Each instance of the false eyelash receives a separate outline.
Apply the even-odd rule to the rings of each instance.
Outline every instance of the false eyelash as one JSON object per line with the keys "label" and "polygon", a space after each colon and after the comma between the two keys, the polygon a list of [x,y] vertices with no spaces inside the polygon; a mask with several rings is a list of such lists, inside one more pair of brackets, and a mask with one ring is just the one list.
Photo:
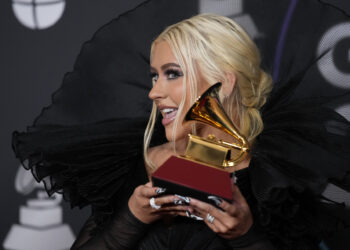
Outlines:
{"label": "false eyelash", "polygon": [[176,78],[179,77],[183,76],[183,73],[181,71],[173,69],[169,69],[165,71],[166,76],[167,75],[174,74]]}

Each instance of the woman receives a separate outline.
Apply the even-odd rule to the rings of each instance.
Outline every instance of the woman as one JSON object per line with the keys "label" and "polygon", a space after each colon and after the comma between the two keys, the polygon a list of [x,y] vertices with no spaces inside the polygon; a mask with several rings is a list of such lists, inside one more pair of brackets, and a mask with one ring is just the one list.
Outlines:
{"label": "woman", "polygon": [[[263,127],[258,109],[265,101],[271,86],[271,81],[268,75],[259,68],[260,59],[257,48],[245,32],[230,19],[224,17],[212,15],[200,15],[170,27],[161,34],[153,43],[151,51],[151,71],[153,87],[148,96],[154,101],[153,111],[145,135],[145,150],[146,168],[148,176],[168,158],[174,154],[183,153],[187,143],[187,134],[193,131],[191,125],[181,125],[184,115],[197,96],[205,90],[212,84],[219,81],[223,83],[222,92],[223,102],[231,116],[240,126],[245,126],[245,134],[251,143]],[[128,202],[129,216],[135,225],[139,224],[140,230],[134,230],[134,235],[127,229],[128,237],[122,233],[120,220],[115,222],[113,228],[120,228],[115,237],[110,237],[111,228],[100,237],[90,240],[77,249],[83,249],[101,247],[101,238],[116,249],[124,247],[135,247],[143,234],[142,228],[159,220],[163,220],[167,222],[158,222],[141,242],[141,248],[149,249],[158,246],[175,248],[175,245],[162,244],[162,237],[151,236],[160,228],[166,231],[170,227],[184,226],[184,220],[188,226],[186,233],[187,241],[179,241],[183,236],[183,232],[175,236],[179,250],[185,247],[196,248],[208,245],[227,247],[226,243],[221,243],[222,239],[232,240],[246,234],[252,228],[253,218],[249,206],[237,187],[233,186],[235,204],[230,204],[220,199],[221,210],[209,204],[190,198],[171,195],[159,196],[164,190],[158,187],[152,187],[152,182],[136,187]],[[168,142],[164,144],[148,149],[151,138],[157,110],[163,115],[162,122]],[[187,220],[175,218],[176,215],[185,217],[200,218],[210,217],[204,221],[211,231],[203,232],[203,239],[220,236],[211,243],[198,241],[191,243],[193,232],[203,231],[204,224],[200,222],[194,222],[188,223]],[[197,125],[196,132],[201,137],[213,132],[220,138],[232,141],[231,137],[222,132],[214,131],[209,126]],[[259,235],[251,238],[251,242],[258,241],[259,247],[264,238]],[[236,170],[247,167],[249,163],[249,158],[238,165]],[[208,42],[205,38],[205,34],[211,34],[213,40]],[[155,196],[153,208],[149,200]],[[254,91],[261,93],[257,96],[251,97]],[[222,56],[217,55],[222,45]],[[134,227],[126,223],[123,228]],[[127,242],[119,238],[130,238]],[[185,42],[192,39],[192,43],[186,44]],[[247,97],[242,97],[240,93],[244,93]],[[226,51],[232,51],[229,56]],[[249,89],[243,86],[249,84]],[[152,242],[153,237],[157,243]],[[182,224],[177,224],[178,219]],[[245,245],[249,245],[248,239]],[[268,242],[263,243],[268,246]]]}
{"label": "woman", "polygon": [[[193,132],[190,124],[181,125],[185,115],[197,96],[213,84],[219,81],[223,83],[221,94],[226,109],[239,126],[246,129],[242,131],[251,143],[262,129],[261,117],[258,110],[264,103],[271,86],[271,81],[268,75],[260,69],[260,59],[257,49],[246,33],[230,19],[213,15],[200,15],[170,27],[161,34],[153,43],[151,51],[151,71],[153,87],[148,96],[154,101],[153,112],[145,136],[145,155],[149,174],[173,154],[184,154],[184,150],[187,145],[187,134]],[[222,200],[220,206],[225,213],[210,205],[191,198],[188,206],[168,207],[159,210],[176,210],[175,214],[185,216],[189,209],[195,215],[205,218],[209,210],[214,217],[214,221],[205,220],[207,226],[220,235],[227,239],[232,239],[244,234],[248,231],[252,224],[252,217],[248,204],[235,185],[235,204],[230,204]],[[162,123],[165,129],[166,138],[169,142],[153,148],[148,153],[147,148],[152,133],[152,129],[155,119],[155,108],[163,115]],[[129,201],[129,208],[135,216],[145,223],[153,223],[154,219],[144,218],[148,213],[140,209],[142,202],[138,203],[138,195],[132,195]],[[223,140],[232,141],[232,137],[209,126],[197,124],[196,134],[203,137],[213,133]],[[178,197],[166,196],[154,199],[161,206],[174,202]],[[140,193],[149,193],[154,196],[157,189],[153,188],[141,187]],[[235,171],[249,166],[249,158],[235,167]],[[151,208],[149,212],[153,215],[158,213]],[[212,36],[210,40],[206,39],[206,35]],[[152,197],[145,195],[146,201]],[[259,94],[254,96],[254,92]]]}
{"label": "woman", "polygon": [[[213,132],[218,138],[232,142],[232,137],[209,126],[197,124],[193,130],[190,124],[182,124],[186,112],[197,96],[217,81],[223,83],[220,96],[225,109],[250,144],[254,145],[255,139],[264,128],[259,110],[264,104],[271,89],[271,79],[260,67],[260,58],[257,48],[245,32],[229,18],[213,15],[205,14],[193,17],[169,27],[153,42],[151,52],[151,72],[153,87],[149,94],[154,103],[149,123],[146,130],[144,142],[144,155],[148,177],[173,154],[183,154],[187,143],[187,134],[193,132],[203,137]],[[174,195],[159,196],[164,190],[160,187],[153,187],[151,182],[137,187],[129,199],[124,212],[118,213],[107,229],[103,230],[100,237],[95,237],[77,249],[92,249],[98,247],[102,249],[101,245],[117,248],[163,249],[167,248],[176,249],[230,248],[245,249],[273,249],[272,242],[278,247],[286,243],[289,248],[297,245],[287,240],[304,240],[303,247],[316,248],[320,238],[307,231],[304,235],[288,238],[291,230],[276,236],[274,230],[269,228],[272,225],[262,225],[259,216],[263,211],[249,187],[249,171],[250,159],[249,157],[235,167],[238,177],[237,186],[233,184],[233,204],[219,199],[218,205],[221,209],[193,198]],[[164,144],[148,149],[151,139],[157,111],[162,114],[162,122],[168,142]],[[203,218],[204,222],[191,222],[180,217]],[[310,198],[303,189],[297,196]],[[271,219],[275,219],[272,212]],[[238,187],[242,188],[243,195]],[[255,173],[251,169],[250,174]],[[291,210],[295,209],[292,205]]]}
{"label": "woman", "polygon": [[[111,198],[115,201],[113,214],[108,222],[99,227],[97,212],[87,221],[72,249],[272,249],[312,249],[317,247],[325,232],[336,230],[346,222],[339,212],[346,210],[336,204],[322,203],[322,192],[329,181],[344,186],[348,184],[349,159],[346,153],[349,149],[349,123],[334,112],[319,105],[325,100],[313,100],[312,105],[309,100],[294,100],[290,98],[293,94],[295,86],[301,81],[302,75],[293,79],[290,83],[274,90],[266,103],[271,87],[271,79],[260,67],[260,58],[257,48],[244,31],[230,19],[215,15],[204,14],[193,17],[169,27],[154,40],[151,51],[151,72],[153,87],[148,96],[154,101],[152,113],[145,133],[144,146],[145,169],[143,161],[128,162],[118,169],[134,168],[134,175],[128,175],[122,180],[103,175],[111,183],[108,187],[112,189],[123,181],[134,183]],[[226,141],[233,141],[231,137],[208,126],[197,124],[195,128],[182,123],[184,115],[197,96],[217,81],[223,83],[220,93],[221,101],[232,120],[253,147],[250,155],[234,169],[238,180],[232,187],[234,202],[230,203],[217,199],[219,208],[193,198],[174,195],[161,195],[165,191],[160,187],[153,187],[149,179],[153,171],[172,155],[183,153],[187,142],[187,134],[191,132],[203,137],[211,133]],[[149,149],[157,110],[163,115],[162,122],[168,142]],[[92,193],[85,193],[84,199],[92,195],[94,201],[101,197]],[[83,169],[70,174],[77,176],[87,170]],[[124,127],[139,127],[136,121]],[[331,146],[321,144],[326,140]],[[333,130],[329,129],[329,123],[333,126]],[[336,167],[328,168],[331,163]]]}

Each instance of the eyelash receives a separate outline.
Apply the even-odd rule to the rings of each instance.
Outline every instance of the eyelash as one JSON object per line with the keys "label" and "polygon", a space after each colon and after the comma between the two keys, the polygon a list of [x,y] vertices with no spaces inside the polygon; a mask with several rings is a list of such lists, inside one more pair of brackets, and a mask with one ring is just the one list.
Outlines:
{"label": "eyelash", "polygon": [[[179,77],[183,76],[182,72],[178,70],[170,69],[169,69],[165,71],[165,75],[167,75],[167,78],[170,80],[177,79]],[[175,76],[171,77],[169,76],[173,74],[173,75]]]}
{"label": "eyelash", "polygon": [[[167,77],[168,80],[173,80],[183,76],[183,73],[181,71],[173,69],[169,69],[164,72],[164,73]],[[151,79],[156,82],[158,80],[159,76],[157,73],[153,72],[151,72],[150,75]],[[174,76],[171,76],[172,75]]]}

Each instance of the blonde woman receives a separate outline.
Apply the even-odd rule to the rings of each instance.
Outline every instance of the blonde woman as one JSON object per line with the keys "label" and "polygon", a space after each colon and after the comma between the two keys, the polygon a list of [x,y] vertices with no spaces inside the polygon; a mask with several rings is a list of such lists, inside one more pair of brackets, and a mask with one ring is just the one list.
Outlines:
{"label": "blonde woman", "polygon": [[[182,123],[185,114],[198,95],[217,82],[221,82],[220,98],[226,111],[232,120],[253,147],[251,155],[232,169],[238,178],[236,185],[232,185],[234,202],[229,203],[221,199],[216,199],[217,207],[190,197],[178,195],[161,195],[165,190],[161,187],[154,187],[151,182],[138,186],[130,197],[124,210],[115,214],[113,221],[99,236],[91,239],[76,249],[136,248],[141,249],[249,249],[316,248],[323,236],[329,221],[345,223],[342,219],[329,218],[328,208],[321,200],[321,193],[325,184],[332,178],[344,175],[348,160],[340,161],[337,157],[336,148],[327,148],[328,160],[340,163],[338,171],[329,174],[326,165],[315,167],[308,164],[319,155],[311,152],[320,145],[308,145],[317,142],[317,138],[338,141],[338,134],[324,133],[323,129],[328,119],[339,119],[343,123],[347,122],[333,113],[326,119],[314,116],[316,112],[325,112],[318,104],[313,111],[299,108],[304,106],[303,102],[286,105],[293,87],[275,90],[275,93],[266,104],[272,85],[270,76],[261,69],[258,49],[243,29],[229,18],[211,14],[202,14],[170,26],[159,35],[152,44],[150,69],[153,86],[148,97],[153,100],[153,107],[144,138],[144,155],[146,170],[148,177],[172,155],[183,154],[187,143],[187,134],[192,132],[204,138],[211,133],[226,141],[233,141],[232,137],[207,125]],[[156,119],[157,112],[161,114],[162,123],[168,142],[154,147],[149,147]],[[311,132],[319,131],[305,140],[302,134]],[[305,147],[311,150],[307,153],[301,153],[300,148]],[[264,131],[262,114],[266,117],[266,127]],[[309,118],[315,120],[310,128]],[[273,104],[281,108],[271,112],[274,109]],[[295,146],[295,141],[300,142],[299,148]],[[292,83],[286,86],[296,86]]]}
{"label": "blonde woman", "polygon": [[[213,132],[221,139],[232,141],[231,137],[208,126],[197,124],[194,132],[191,125],[181,125],[185,114],[196,97],[217,81],[223,83],[220,94],[224,106],[232,119],[252,144],[263,127],[259,109],[265,102],[271,87],[270,77],[260,67],[260,58],[257,48],[242,28],[226,17],[206,14],[194,17],[169,27],[155,39],[152,45],[150,69],[153,85],[148,97],[154,101],[153,110],[145,133],[144,154],[148,176],[173,154],[183,154],[187,141],[187,134],[193,132],[200,136],[205,136]],[[234,203],[219,200],[219,208],[193,198],[174,195],[160,195],[164,190],[160,187],[153,187],[151,181],[136,188],[128,201],[129,212],[123,212],[133,222],[133,226],[126,226],[126,233],[117,232],[114,238],[109,232],[99,239],[92,239],[76,249],[101,249],[101,240],[117,249],[125,247],[130,248],[138,246],[142,249],[186,249],[201,249],[207,247],[226,247],[233,246],[236,239],[250,232],[250,238],[246,236],[243,244],[239,239],[237,247],[243,246],[272,247],[264,235],[257,230],[252,230],[253,216],[248,204],[237,186],[233,185]],[[157,112],[161,113],[166,137],[169,142],[155,147],[149,148]],[[249,164],[249,158],[237,165],[234,170],[246,168]],[[167,242],[163,242],[164,237],[168,238],[169,234],[174,234],[174,238]],[[143,228],[148,228],[146,238],[141,240],[145,232]],[[129,227],[135,227],[134,234],[130,232]],[[214,220],[206,219],[208,213]],[[158,235],[159,230],[166,235]],[[149,203],[153,196],[153,204]],[[129,241],[125,242],[126,237]]]}
{"label": "blonde woman", "polygon": [[[94,154],[101,151],[102,157],[117,144],[124,141],[119,158],[97,161],[103,166],[103,171],[86,161],[87,168],[70,167],[68,173],[63,171],[65,178],[71,174],[75,180],[86,180],[87,169],[91,168],[90,180],[79,183],[86,189],[89,183],[98,187],[103,180],[107,183],[105,197],[96,192],[85,193],[84,199],[88,197],[103,204],[104,198],[112,197],[117,203],[108,223],[99,228],[96,209],[85,224],[72,249],[288,249],[316,249],[325,234],[350,225],[350,220],[345,218],[349,211],[340,205],[325,201],[322,193],[329,182],[345,188],[349,186],[350,125],[344,118],[322,105],[326,99],[293,99],[294,89],[302,80],[303,73],[284,85],[273,90],[270,76],[261,69],[258,49],[243,29],[229,18],[211,14],[201,14],[168,27],[154,40],[151,50],[150,72],[153,85],[148,97],[153,101],[153,108],[144,136],[144,157],[135,162],[134,151],[127,151],[125,147],[138,142],[130,139],[140,126],[139,120],[118,123],[118,133],[114,137],[97,140]],[[217,206],[178,194],[167,194],[163,188],[153,186],[149,176],[172,155],[183,154],[187,143],[187,133],[194,133],[202,137],[212,133],[225,141],[233,141],[232,137],[209,126],[200,124],[182,124],[185,114],[198,95],[216,82],[221,82],[220,98],[227,113],[240,131],[248,140],[252,148],[249,156],[234,168],[237,179],[232,186],[233,202],[229,203],[219,198],[215,198]],[[167,142],[157,146],[150,146],[158,112],[160,114]],[[122,182],[128,182],[134,188],[124,189],[119,188]],[[109,127],[107,122],[95,125],[102,128]],[[114,163],[105,167],[106,160]],[[90,146],[94,140],[85,143]],[[105,136],[102,132],[97,138]]]}

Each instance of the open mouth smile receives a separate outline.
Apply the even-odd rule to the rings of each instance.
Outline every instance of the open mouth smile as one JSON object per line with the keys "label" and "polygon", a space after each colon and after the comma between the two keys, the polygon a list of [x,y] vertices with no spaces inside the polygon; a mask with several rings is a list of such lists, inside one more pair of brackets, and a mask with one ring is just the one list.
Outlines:
{"label": "open mouth smile", "polygon": [[162,122],[163,126],[165,126],[169,124],[175,119],[177,114],[178,108],[173,108],[167,107],[169,108],[164,108],[160,109],[160,111],[163,117]]}

